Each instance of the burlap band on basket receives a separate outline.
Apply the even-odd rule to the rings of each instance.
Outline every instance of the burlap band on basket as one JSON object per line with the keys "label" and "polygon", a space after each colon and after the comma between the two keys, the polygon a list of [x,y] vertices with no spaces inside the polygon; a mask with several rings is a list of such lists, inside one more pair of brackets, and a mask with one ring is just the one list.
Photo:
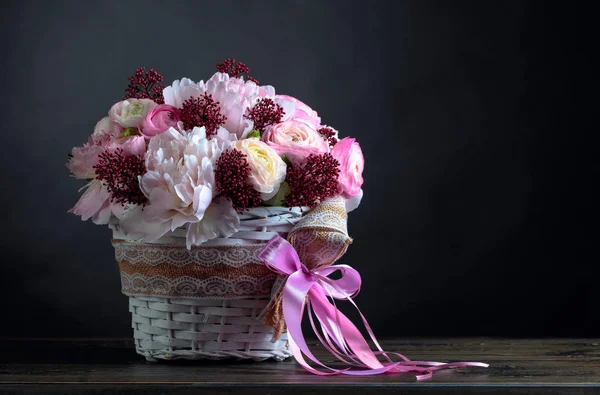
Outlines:
{"label": "burlap band on basket", "polygon": [[115,251],[115,256],[120,268],[123,294],[130,296],[157,296],[177,298],[208,298],[231,299],[269,297],[276,275],[257,259],[257,254],[264,246],[264,244],[213,246],[197,246],[189,250],[183,245],[164,245],[134,242],[122,240],[112,240]]}

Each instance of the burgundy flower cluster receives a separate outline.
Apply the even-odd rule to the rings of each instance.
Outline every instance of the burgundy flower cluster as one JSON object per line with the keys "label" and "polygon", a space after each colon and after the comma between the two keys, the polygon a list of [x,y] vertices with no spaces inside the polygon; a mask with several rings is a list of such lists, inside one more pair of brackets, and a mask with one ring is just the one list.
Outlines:
{"label": "burgundy flower cluster", "polygon": [[232,58],[227,58],[222,62],[216,65],[216,67],[219,72],[228,74],[231,77],[236,78],[241,76],[241,74],[246,74],[247,80],[255,82],[256,84],[260,83],[256,79],[249,75],[250,71],[250,68],[246,66],[246,64],[242,62],[237,62]]}
{"label": "burgundy flower cluster", "polygon": [[131,98],[140,99],[150,99],[159,104],[164,104],[163,89],[166,87],[161,83],[164,77],[153,69],[146,72],[144,67],[142,67],[136,70],[133,76],[128,77],[129,85],[125,91],[126,93],[123,100]]}
{"label": "burgundy flower cluster", "polygon": [[96,173],[96,178],[105,184],[111,197],[111,202],[116,202],[124,205],[128,203],[143,205],[147,202],[147,199],[140,189],[138,178],[146,172],[144,160],[141,156],[123,156],[123,150],[119,148],[112,152],[107,150],[100,154],[98,165],[94,166]]}
{"label": "burgundy flower cluster", "polygon": [[284,115],[284,108],[269,98],[262,98],[257,101],[253,108],[249,110],[245,117],[253,121],[255,130],[259,130],[263,134],[267,126],[280,123]]}
{"label": "burgundy flower cluster", "polygon": [[181,112],[180,119],[183,123],[185,129],[191,129],[196,126],[201,127],[205,127],[207,136],[211,136],[214,135],[219,127],[224,124],[227,118],[221,113],[221,109],[218,102],[215,102],[210,94],[206,93],[204,95],[198,98],[190,98],[183,102]]}
{"label": "burgundy flower cluster", "polygon": [[320,135],[329,143],[330,147],[334,147],[338,140],[335,136],[335,131],[331,128],[327,127],[323,127],[317,130]]}
{"label": "burgundy flower cluster", "polygon": [[293,166],[288,166],[287,174],[285,180],[289,185],[291,191],[285,200],[285,205],[289,207],[306,206],[313,208],[327,198],[335,195],[339,192],[338,179],[340,171],[339,166],[339,162],[329,152],[321,155],[316,155],[312,154],[307,157],[304,163]]}
{"label": "burgundy flower cluster", "polygon": [[259,206],[262,203],[260,193],[256,191],[249,181],[249,177],[251,168],[246,159],[246,155],[235,149],[231,149],[222,153],[216,163],[215,178],[218,196],[224,197],[231,200],[233,206],[239,213],[243,213],[247,209]]}

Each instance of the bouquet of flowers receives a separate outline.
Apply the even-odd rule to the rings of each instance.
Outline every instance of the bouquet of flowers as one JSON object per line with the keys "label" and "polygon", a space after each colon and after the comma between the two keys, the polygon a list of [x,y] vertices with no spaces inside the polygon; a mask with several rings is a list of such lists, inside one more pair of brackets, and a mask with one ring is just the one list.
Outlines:
{"label": "bouquet of flowers", "polygon": [[[362,197],[364,158],[359,144],[352,138],[340,138],[336,129],[323,124],[316,111],[294,97],[276,94],[274,87],[259,84],[245,64],[229,59],[217,65],[217,72],[205,83],[184,78],[164,87],[160,73],[142,68],[130,77],[125,97],[110,108],[108,115],[100,120],[85,145],[73,148],[67,165],[74,177],[86,180],[82,197],[70,211],[97,224],[109,224],[113,231],[113,244],[121,275],[122,290],[129,298],[136,351],[150,360],[183,358],[188,359],[221,358],[282,359],[293,355],[302,366],[314,374],[377,374],[387,372],[411,372],[421,379],[430,377],[434,370],[467,366],[488,366],[480,363],[412,362],[402,355],[382,350],[361,313],[365,327],[377,348],[374,352],[353,323],[331,302],[336,299],[352,301],[360,289],[360,275],[348,265],[333,265],[345,252],[351,241],[347,231],[347,213],[358,206]],[[336,369],[327,366],[312,354],[303,336],[301,322],[306,311],[313,329],[324,348],[350,368]],[[324,371],[307,364],[305,355]],[[328,277],[337,271],[341,275],[336,279]]]}
{"label": "bouquet of flowers", "polygon": [[217,65],[217,72],[207,81],[194,82],[186,77],[167,86],[162,85],[163,76],[153,70],[138,69],[130,78],[124,99],[111,106],[107,116],[99,120],[84,146],[73,148],[67,166],[75,178],[86,180],[85,191],[70,212],[95,223],[116,225],[126,236],[138,241],[153,242],[178,229],[186,232],[186,245],[188,249],[216,238],[228,238],[240,230],[240,215],[251,209],[261,206],[311,209],[328,198],[338,195],[344,198],[347,212],[357,207],[362,196],[364,158],[359,145],[353,138],[340,138],[336,129],[323,124],[318,114],[307,105],[294,97],[277,94],[272,86],[262,85],[249,75],[250,69],[243,63],[228,59]]}

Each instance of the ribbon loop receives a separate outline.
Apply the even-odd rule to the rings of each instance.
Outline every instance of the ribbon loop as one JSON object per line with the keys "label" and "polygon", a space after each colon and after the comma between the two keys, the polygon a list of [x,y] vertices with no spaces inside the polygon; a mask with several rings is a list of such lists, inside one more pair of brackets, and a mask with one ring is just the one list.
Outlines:
{"label": "ribbon loop", "polygon": [[[314,270],[314,273],[320,281],[320,285],[327,290],[330,296],[336,299],[343,300],[349,297],[354,297],[359,293],[361,284],[361,277],[357,270],[347,265],[335,265]],[[327,277],[337,271],[341,271],[341,277],[338,279],[333,279]]]}
{"label": "ribbon loop", "polygon": [[268,266],[272,270],[281,275],[289,275],[301,269],[302,264],[301,263],[297,253],[293,246],[283,238],[275,236],[271,239],[259,253],[258,258]]}
{"label": "ribbon loop", "polygon": [[[312,373],[320,375],[344,374],[349,375],[370,375],[388,372],[413,373],[420,380],[430,378],[434,370],[472,366],[487,367],[487,364],[476,362],[446,363],[423,361],[411,361],[401,354],[384,351],[379,344],[367,321],[352,299],[360,291],[361,279],[359,273],[349,265],[339,265],[320,267],[309,269],[300,260],[298,254],[290,243],[279,236],[274,236],[266,245],[258,256],[270,269],[286,278],[283,286],[282,305],[283,314],[288,330],[289,346],[298,363]],[[316,358],[309,349],[302,331],[302,319],[307,309],[313,331],[326,349],[341,362],[349,366],[341,370],[327,366]],[[377,346],[377,351],[373,351],[359,330],[332,302],[336,300],[348,300],[357,310],[372,341]],[[319,370],[309,365],[303,356],[305,356],[325,370]],[[335,279],[327,277],[340,270],[341,278]],[[401,361],[393,362],[391,357],[398,357]],[[381,362],[377,356],[383,357],[387,362]],[[319,324],[321,331],[317,328],[314,317]]]}

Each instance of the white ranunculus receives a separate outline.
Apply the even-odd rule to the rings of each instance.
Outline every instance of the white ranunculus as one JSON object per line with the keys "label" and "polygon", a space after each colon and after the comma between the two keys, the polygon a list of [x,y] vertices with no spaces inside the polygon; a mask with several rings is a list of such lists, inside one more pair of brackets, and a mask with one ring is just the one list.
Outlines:
{"label": "white ranunculus", "polygon": [[246,158],[251,168],[250,180],[255,189],[261,193],[262,200],[269,200],[277,193],[281,184],[285,180],[287,166],[275,150],[270,147],[265,143],[256,139],[245,139],[232,142],[231,146],[246,155]]}
{"label": "white ranunculus", "polygon": [[150,109],[156,105],[155,101],[148,99],[135,99],[131,99],[123,100],[113,105],[109,112],[109,116],[112,121],[116,122],[124,128],[139,128]]}

